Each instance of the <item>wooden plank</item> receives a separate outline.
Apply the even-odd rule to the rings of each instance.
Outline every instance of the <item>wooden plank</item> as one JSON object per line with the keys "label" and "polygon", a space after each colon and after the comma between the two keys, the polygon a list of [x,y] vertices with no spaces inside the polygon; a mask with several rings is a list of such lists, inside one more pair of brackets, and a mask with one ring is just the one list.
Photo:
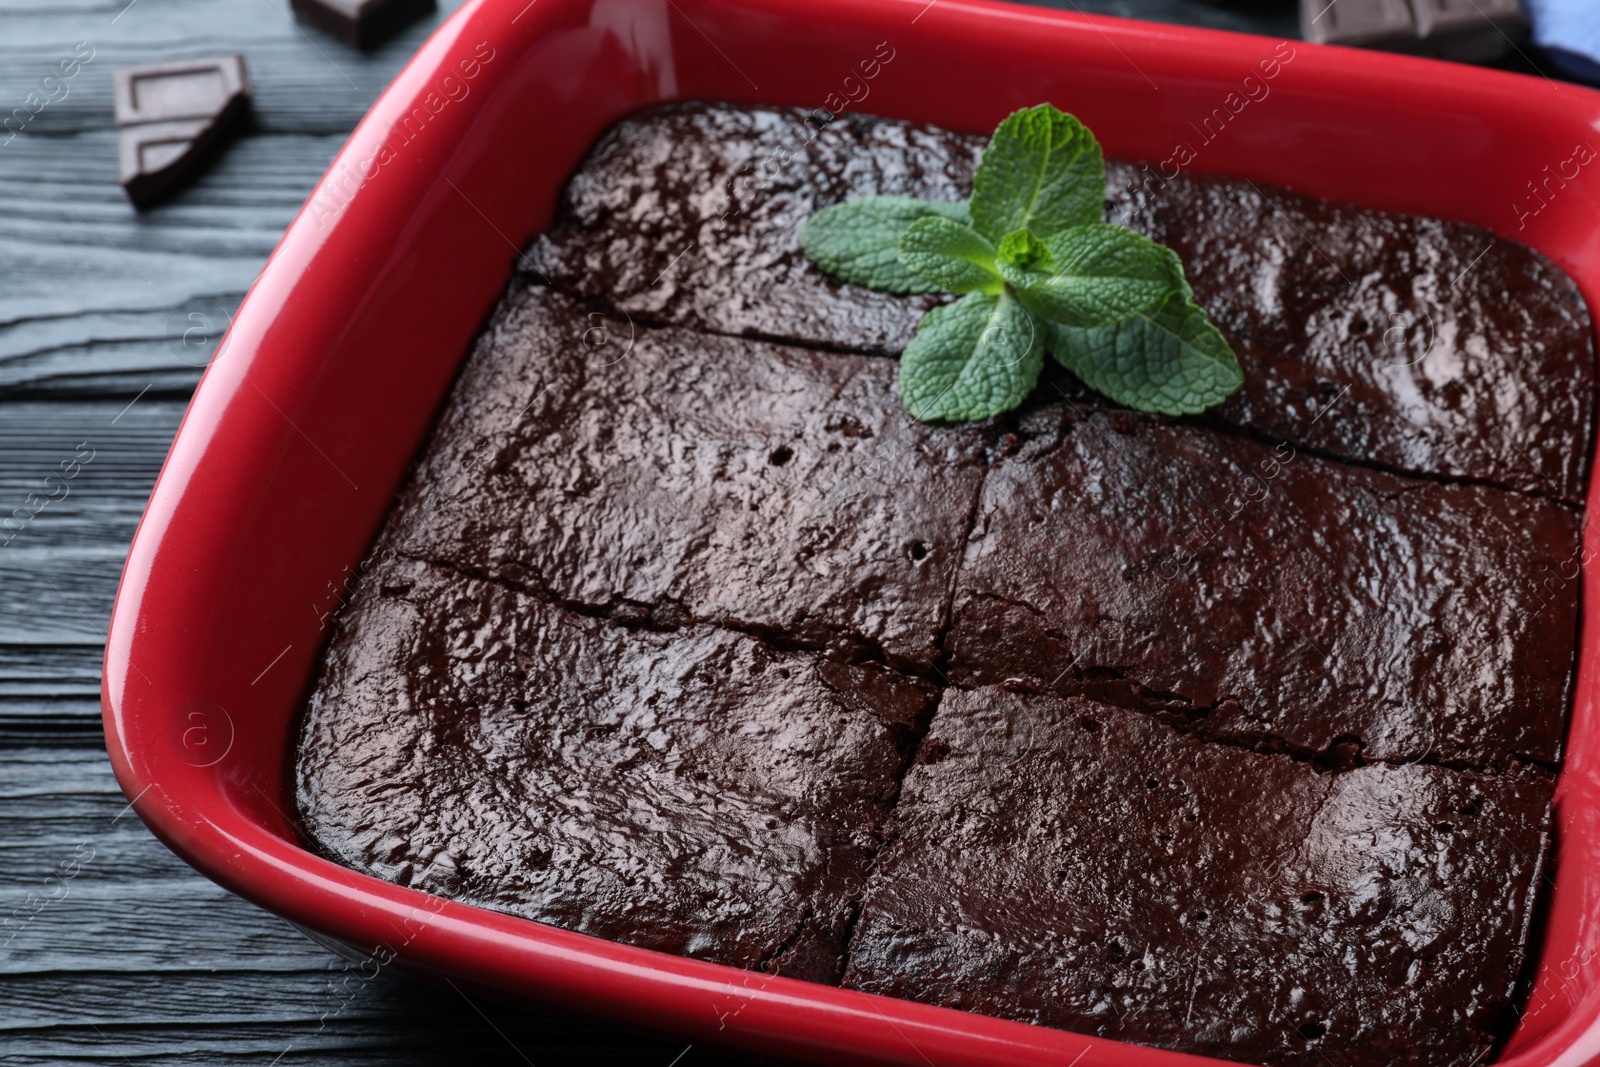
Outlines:
{"label": "wooden plank", "polygon": [[[102,896],[121,885],[147,890],[154,883],[176,879],[191,887],[210,884],[176,858],[148,832],[129,808],[102,750],[41,746],[8,750],[0,754],[0,872],[0,943],[9,939],[8,951],[13,954],[53,946],[55,938],[40,936],[49,915],[71,912],[75,900]],[[2,955],[0,970],[16,970],[17,955]],[[16,934],[19,922],[25,928],[22,937]],[[51,877],[62,884],[45,885]],[[29,894],[41,895],[30,903]]]}
{"label": "wooden plank", "polygon": [[132,396],[149,386],[153,394],[164,397],[187,396],[198,382],[203,367],[243,296],[242,292],[194,295],[176,306],[139,309],[91,309],[45,315],[0,325],[0,398],[70,397],[111,394]]}
{"label": "wooden plank", "polygon": [[97,399],[0,403],[0,737],[13,744],[52,733],[90,742],[99,737],[99,682],[105,630],[128,545],[188,400],[157,395]]}
{"label": "wooden plank", "polygon": [[[106,126],[111,113],[110,72],[116,66],[235,51],[245,53],[255,91],[253,110],[257,127],[268,132],[348,132],[426,37],[462,0],[441,0],[437,13],[408,27],[399,37],[376,52],[358,52],[290,18],[285,0],[219,6],[211,0],[74,1],[45,4],[24,0],[0,8],[6,31],[0,43],[0,101],[8,109],[26,104],[30,93],[40,93],[30,109],[49,96],[56,97],[30,117],[25,131],[39,136],[57,136]],[[46,75],[61,73],[61,59],[90,55],[76,75],[59,86],[42,84]]]}
{"label": "wooden plank", "polygon": [[[322,1064],[438,1065],[442,1063],[519,1067],[563,1067],[567,1065],[633,1067],[722,1067],[733,1064],[777,1062],[722,1055],[705,1046],[688,1046],[680,1040],[637,1035],[624,1026],[594,1023],[563,1013],[517,1010],[446,987],[435,988],[382,972],[358,990],[362,1009],[339,1010],[343,996],[310,999],[304,1019],[214,1026],[199,1024],[137,1028],[109,1027],[86,1018],[79,1024],[5,1033],[7,1065],[154,1061],[166,1064],[252,1064],[256,1067]],[[230,981],[219,999],[280,996],[286,983],[234,987]],[[161,992],[159,988],[129,988],[129,998]],[[10,994],[9,983],[0,981],[0,997]],[[289,997],[285,1007],[300,1007],[298,998]]]}
{"label": "wooden plank", "polygon": [[38,698],[0,695],[0,750],[47,744],[72,748],[88,746],[97,751],[103,750],[104,742],[98,693],[69,696],[50,694]]}
{"label": "wooden plank", "polygon": [[616,1064],[705,1067],[752,1061],[719,1054],[716,1050],[559,1012],[512,1007],[446,985],[432,986],[385,968],[374,975],[342,966],[304,973],[105,975],[0,977],[0,993],[16,1026],[0,1025],[7,1063],[115,1061],[150,1058],[173,1063],[401,1063]]}
{"label": "wooden plank", "polygon": [[[0,752],[0,1003],[0,1037],[8,1063],[153,1057],[183,1062],[228,1062],[230,1054],[266,1062],[288,1049],[282,1063],[319,1061],[336,1052],[342,1062],[430,1062],[448,1050],[520,1060],[508,1037],[534,1062],[602,1062],[608,1054],[667,1065],[683,1045],[638,1037],[568,1017],[497,1006],[478,997],[471,1004],[450,987],[430,988],[388,969],[341,960],[288,925],[205,880],[160,845],[129,810],[101,752],[41,747]],[[697,1050],[694,1063],[717,1063],[712,1055]],[[507,1036],[503,1037],[478,1014],[481,1008]]]}
{"label": "wooden plank", "polygon": [[385,968],[375,973],[335,961],[326,968],[301,972],[205,972],[128,975],[89,974],[0,976],[0,997],[8,1006],[0,1031],[8,1064],[36,1062],[95,1062],[152,1057],[175,1063],[244,1062],[267,1064],[340,1062],[411,1063],[614,1064],[705,1067],[747,1062],[704,1046],[689,1048],[682,1040],[641,1034],[614,1023],[596,1022],[565,1012],[511,1007],[449,985],[435,986]]}
{"label": "wooden plank", "polygon": [[239,140],[174,201],[142,214],[131,209],[116,182],[114,132],[105,128],[62,138],[20,137],[0,150],[0,198],[9,208],[0,214],[0,259],[27,267],[0,274],[0,397],[21,388],[81,390],[96,375],[115,375],[117,390],[128,394],[148,386],[169,394],[191,390],[244,292],[342,143],[343,135],[256,135]]}
{"label": "wooden plank", "polygon": [[0,701],[18,698],[20,703],[36,703],[51,698],[74,700],[87,698],[98,701],[100,664],[103,656],[103,643],[96,641],[64,645],[18,643],[0,646]]}
{"label": "wooden plank", "polygon": [[[44,569],[53,553],[70,552],[88,568],[105,556],[117,562],[124,553],[187,405],[187,398],[156,398],[148,393],[138,399],[121,397],[84,401],[9,403],[0,406],[0,566],[23,571]],[[45,620],[5,617],[17,600],[0,599],[0,641],[7,640],[20,625],[35,639],[57,632],[59,608],[47,607]],[[66,573],[51,575],[53,585],[71,589],[75,580]],[[33,603],[56,599],[45,586]],[[65,632],[80,633],[82,627],[73,623]],[[0,598],[14,595],[0,589]]]}

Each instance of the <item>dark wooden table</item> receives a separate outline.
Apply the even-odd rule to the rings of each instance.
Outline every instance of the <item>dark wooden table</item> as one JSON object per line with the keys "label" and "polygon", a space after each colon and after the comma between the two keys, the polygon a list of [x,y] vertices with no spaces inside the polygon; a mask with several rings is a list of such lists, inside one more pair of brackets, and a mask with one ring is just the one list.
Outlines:
{"label": "dark wooden table", "polygon": [[[92,58],[14,138],[0,132],[0,474],[0,515],[54,496],[0,551],[0,1062],[7,1064],[110,1062],[307,1064],[323,1062],[701,1065],[737,1062],[708,1050],[572,1018],[479,1002],[384,971],[370,980],[274,917],[210,884],[170,854],[129,811],[106,762],[100,726],[98,684],[104,631],[127,545],[187,401],[220,331],[310,189],[364,111],[447,10],[372,54],[357,53],[289,19],[285,0],[0,0],[0,117],[23,104],[61,57],[92,51]],[[130,209],[117,184],[109,80],[116,65],[233,51],[245,53],[256,90],[254,127],[174,202],[142,215]],[[1293,0],[1214,6],[1194,0],[1054,0],[1057,6],[1295,36]],[[79,464],[70,482],[45,481],[65,460]]]}

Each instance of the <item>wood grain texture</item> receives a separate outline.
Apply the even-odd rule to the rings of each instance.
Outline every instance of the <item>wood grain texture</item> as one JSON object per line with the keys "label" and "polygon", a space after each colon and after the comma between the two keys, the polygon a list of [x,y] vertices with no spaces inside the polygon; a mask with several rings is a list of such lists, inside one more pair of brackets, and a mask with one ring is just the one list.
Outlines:
{"label": "wood grain texture", "polygon": [[[612,1063],[668,1066],[684,1049],[684,1043],[639,1035],[578,1018],[504,1007],[475,994],[345,962],[284,923],[205,880],[174,857],[132,816],[101,752],[46,746],[12,749],[0,755],[0,1059],[7,1064],[149,1061],[164,1063],[426,1063],[549,1064]],[[732,1063],[707,1050],[694,1049],[684,1065]]]}
{"label": "wood grain texture", "polygon": [[[142,1064],[619,1064],[660,1067],[750,1062],[572,1017],[513,1009],[384,970],[370,979],[282,922],[208,882],[175,858],[129,813],[104,757],[98,704],[103,635],[127,546],[195,384],[229,318],[318,177],[377,94],[457,0],[373,54],[357,53],[290,19],[286,0],[0,0],[0,122],[42,88],[63,57],[93,55],[17,133],[0,132],[0,522],[0,1060],[16,1065],[137,1061]],[[113,66],[236,51],[245,53],[256,94],[251,127],[173,201],[144,214],[132,210],[117,184],[110,87]],[[1056,0],[1056,6],[1282,34],[1293,33],[1294,7],[1285,0],[1254,0],[1226,9],[1194,0]]]}

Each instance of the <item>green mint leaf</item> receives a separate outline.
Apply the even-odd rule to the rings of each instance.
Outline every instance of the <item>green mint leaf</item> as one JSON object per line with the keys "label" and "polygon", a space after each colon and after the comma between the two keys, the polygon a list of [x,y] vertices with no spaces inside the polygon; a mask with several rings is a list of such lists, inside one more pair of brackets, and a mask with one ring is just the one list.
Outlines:
{"label": "green mint leaf", "polygon": [[1020,301],[1031,313],[1051,321],[1074,327],[1106,326],[1154,307],[1172,293],[1187,291],[1179,260],[1173,251],[1131,230],[1110,224],[1094,223],[1061,231],[1043,241],[1053,263],[1049,272],[1019,267],[1003,257],[996,262],[1002,277],[1016,289]]}
{"label": "green mint leaf", "polygon": [[997,294],[1004,286],[994,267],[995,247],[968,226],[941,216],[932,216],[915,221],[899,238],[899,258],[901,265],[916,275],[950,292],[963,293],[979,290]]}
{"label": "green mint leaf", "polygon": [[997,246],[996,257],[1010,265],[1026,270],[1049,271],[1053,265],[1053,257],[1046,244],[1029,230],[1020,230],[1007,234]]}
{"label": "green mint leaf", "polygon": [[1101,218],[1105,188],[1102,150],[1090,131],[1075,118],[1046,103],[1011,115],[999,125],[976,170],[970,213],[975,230],[994,243],[1012,232],[1026,229],[1045,239],[1065,228],[1095,222]]}
{"label": "green mint leaf", "polygon": [[837,204],[814,214],[802,230],[798,240],[807,257],[821,269],[838,279],[874,289],[900,294],[932,292],[940,287],[911,272],[900,263],[898,243],[901,235],[922,218],[941,217],[965,224],[969,217],[967,204],[926,201],[900,196],[870,196]]}
{"label": "green mint leaf", "polygon": [[1053,324],[1046,327],[1048,348],[1057,359],[1092,388],[1128,407],[1171,415],[1194,414],[1220,402],[1243,385],[1243,371],[1226,340],[1186,292],[1176,292],[1154,309],[1112,325],[1083,329]]}
{"label": "green mint leaf", "polygon": [[925,293],[943,289],[967,295],[927,313],[900,359],[899,394],[914,416],[925,421],[979,420],[1018,406],[1036,384],[1046,349],[1090,386],[1132,408],[1175,415],[1195,413],[1220,402],[1243,385],[1242,371],[1226,340],[1196,304],[1176,253],[1128,229],[1100,223],[1106,181],[1100,144],[1077,119],[1045,103],[1010,115],[998,126],[978,166],[969,203],[946,203],[880,195],[846,202],[816,213],[799,234],[801,248],[814,263],[836,279],[898,294]]}
{"label": "green mint leaf", "polygon": [[913,416],[922,421],[982,419],[1018,406],[1036,385],[1043,364],[1043,330],[1009,293],[991,294],[974,291],[953,304],[932,309],[923,319],[900,361],[898,391]]}

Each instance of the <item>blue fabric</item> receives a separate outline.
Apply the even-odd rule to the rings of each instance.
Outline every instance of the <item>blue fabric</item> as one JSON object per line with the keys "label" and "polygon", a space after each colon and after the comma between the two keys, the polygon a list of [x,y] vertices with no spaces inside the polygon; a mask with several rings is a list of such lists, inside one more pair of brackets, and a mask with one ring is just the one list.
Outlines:
{"label": "blue fabric", "polygon": [[1523,0],[1524,8],[1531,23],[1533,43],[1544,52],[1551,63],[1567,74],[1590,81],[1600,82],[1600,0]]}

